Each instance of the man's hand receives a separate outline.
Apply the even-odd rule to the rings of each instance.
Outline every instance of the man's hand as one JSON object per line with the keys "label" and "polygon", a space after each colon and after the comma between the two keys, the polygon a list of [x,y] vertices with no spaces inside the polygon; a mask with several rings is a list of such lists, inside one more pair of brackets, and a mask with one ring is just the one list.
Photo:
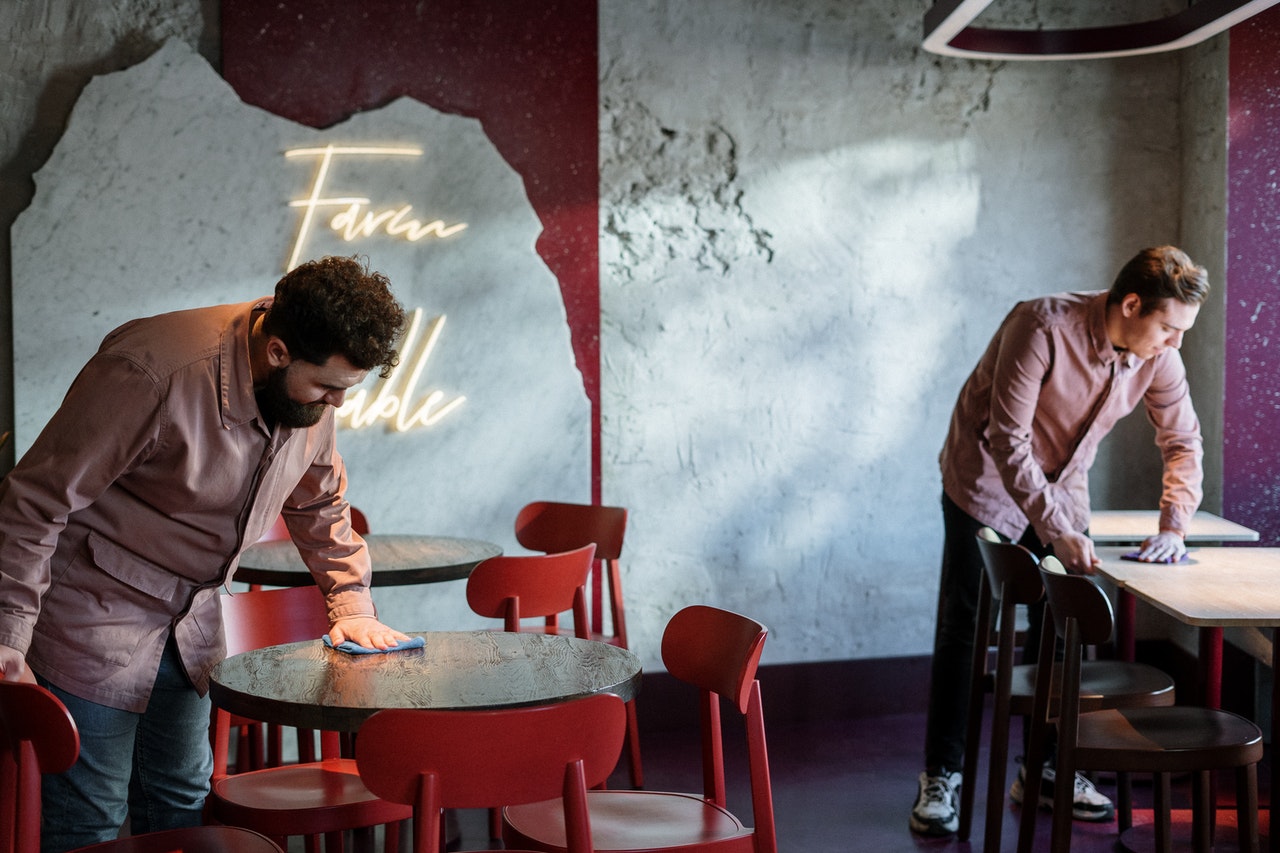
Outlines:
{"label": "man's hand", "polygon": [[1170,563],[1179,561],[1185,556],[1186,552],[1185,544],[1180,534],[1172,531],[1163,531],[1158,534],[1145,540],[1138,552],[1137,559],[1144,562],[1157,562]]}
{"label": "man's hand", "polygon": [[331,626],[329,637],[334,647],[348,640],[366,648],[388,649],[410,639],[407,635],[385,625],[373,617],[347,617],[339,620]]}
{"label": "man's hand", "polygon": [[0,645],[0,680],[15,681],[30,683],[36,683],[34,676],[26,666],[24,656],[15,649],[11,647]]}
{"label": "man's hand", "polygon": [[1087,536],[1081,533],[1068,533],[1054,540],[1051,544],[1055,556],[1061,561],[1068,572],[1075,574],[1093,574],[1100,561],[1095,552],[1092,540]]}

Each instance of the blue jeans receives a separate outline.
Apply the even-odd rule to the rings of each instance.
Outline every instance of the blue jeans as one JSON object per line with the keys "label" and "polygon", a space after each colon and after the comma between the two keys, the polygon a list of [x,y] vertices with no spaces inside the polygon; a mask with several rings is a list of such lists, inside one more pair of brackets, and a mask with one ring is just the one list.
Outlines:
{"label": "blue jeans", "polygon": [[[926,767],[932,774],[942,768],[958,773],[962,767],[977,616],[979,585],[984,566],[975,535],[985,524],[968,515],[944,494],[942,500],[945,539],[926,725],[925,752]],[[1044,600],[1028,609],[1029,624],[1022,659],[1035,662],[1038,651]],[[1019,541],[1039,558],[1052,553],[1052,549],[1041,544],[1033,529],[1029,526]]]}
{"label": "blue jeans", "polygon": [[80,699],[39,678],[68,708],[80,732],[81,744],[79,759],[66,773],[44,776],[42,792],[42,853],[55,853],[115,838],[128,816],[132,834],[201,824],[212,771],[212,754],[209,741],[210,701],[198,695],[186,675],[171,637],[164,652],[148,707],[144,713],[123,711]]}

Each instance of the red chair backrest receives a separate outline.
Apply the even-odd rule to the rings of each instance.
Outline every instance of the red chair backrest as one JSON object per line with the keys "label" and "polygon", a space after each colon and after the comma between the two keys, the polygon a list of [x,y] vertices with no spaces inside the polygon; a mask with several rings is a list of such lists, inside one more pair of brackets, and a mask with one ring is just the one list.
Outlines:
{"label": "red chair backrest", "polygon": [[572,611],[574,615],[575,634],[581,638],[590,637],[585,600],[585,587],[593,562],[595,545],[589,544],[572,551],[542,555],[493,557],[478,564],[469,576],[466,591],[467,601],[473,612],[483,617],[504,619],[504,630],[518,631],[520,618],[554,618],[560,613]]}
{"label": "red chair backrest", "polygon": [[[289,540],[291,537],[283,515],[277,517],[272,527],[257,541],[264,542]],[[355,506],[350,506],[352,528],[357,534],[364,535],[370,532],[368,521],[364,513]]]}
{"label": "red chair backrest", "polygon": [[625,730],[624,702],[612,694],[599,694],[564,703],[487,711],[383,710],[373,715],[357,733],[355,755],[361,778],[370,791],[386,800],[414,805],[416,851],[439,851],[439,821],[441,808],[487,808],[564,798],[569,853],[592,853],[586,805],[586,790],[606,782],[619,757]]}
{"label": "red chair backrest", "polygon": [[524,548],[545,553],[565,552],[589,544],[596,544],[596,560],[618,560],[621,555],[627,519],[626,508],[542,501],[527,504],[517,515],[515,530],[517,542]]}
{"label": "red chair backrest", "polygon": [[703,797],[723,807],[727,807],[723,736],[720,714],[720,698],[728,699],[743,717],[746,726],[747,754],[757,851],[776,851],[776,834],[760,687],[756,675],[768,629],[763,624],[740,614],[703,605],[693,605],[680,610],[669,621],[662,640],[661,655],[669,674],[699,689],[699,701],[702,723]]}
{"label": "red chair backrest", "polygon": [[220,597],[228,656],[267,646],[320,638],[330,629],[326,603],[322,591],[312,583],[304,586],[234,593]]}
{"label": "red chair backrest", "polygon": [[39,853],[41,821],[40,777],[42,773],[60,773],[71,767],[77,759],[79,750],[79,734],[73,719],[60,700],[43,687],[26,682],[0,681],[0,850],[10,853]]}
{"label": "red chair backrest", "polygon": [[740,713],[746,713],[750,689],[755,677],[767,634],[767,627],[752,619],[729,611],[703,605],[693,605],[683,609],[672,617],[664,632],[661,648],[663,662],[671,675],[703,690],[720,695],[734,704]]}

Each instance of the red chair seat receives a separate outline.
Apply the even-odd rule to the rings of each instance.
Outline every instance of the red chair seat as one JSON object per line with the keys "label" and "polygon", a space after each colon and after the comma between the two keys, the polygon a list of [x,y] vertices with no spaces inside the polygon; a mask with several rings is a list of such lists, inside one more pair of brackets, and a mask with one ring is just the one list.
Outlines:
{"label": "red chair seat", "polygon": [[76,849],[75,853],[175,853],[226,853],[231,850],[237,853],[281,853],[281,849],[263,835],[243,828],[223,826],[204,826],[192,829],[180,829],[160,831],[100,843]]}
{"label": "red chair seat", "polygon": [[354,827],[396,822],[409,817],[409,810],[401,805],[372,799],[360,777],[354,759],[328,759],[308,764],[289,765],[227,776],[214,782],[219,820],[234,825],[250,824],[260,832],[279,837],[332,832]]}
{"label": "red chair seat", "polygon": [[[642,791],[589,791],[587,799],[591,820],[593,841],[598,851],[628,851],[667,850],[694,845],[699,850],[754,851],[754,834],[731,813],[695,794]],[[503,813],[508,838],[513,844],[562,849],[564,845],[563,822],[558,820],[559,810],[540,804],[507,807]],[[718,842],[724,845],[711,847]]]}

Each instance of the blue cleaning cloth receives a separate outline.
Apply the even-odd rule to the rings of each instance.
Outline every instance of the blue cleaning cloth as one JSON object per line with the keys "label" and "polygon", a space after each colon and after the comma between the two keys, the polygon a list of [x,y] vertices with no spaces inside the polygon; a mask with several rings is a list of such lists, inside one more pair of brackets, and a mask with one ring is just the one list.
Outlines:
{"label": "blue cleaning cloth", "polygon": [[1189,559],[1189,552],[1184,552],[1177,560],[1171,559],[1167,559],[1156,561],[1144,561],[1139,557],[1140,552],[1137,551],[1121,555],[1121,560],[1140,562],[1165,563],[1184,562]]}
{"label": "blue cleaning cloth", "polygon": [[384,650],[360,645],[348,640],[336,646],[332,644],[331,638],[327,634],[322,637],[327,648],[335,648],[340,651],[350,654],[382,654],[424,647],[425,641],[423,637],[414,637],[388,649]]}

